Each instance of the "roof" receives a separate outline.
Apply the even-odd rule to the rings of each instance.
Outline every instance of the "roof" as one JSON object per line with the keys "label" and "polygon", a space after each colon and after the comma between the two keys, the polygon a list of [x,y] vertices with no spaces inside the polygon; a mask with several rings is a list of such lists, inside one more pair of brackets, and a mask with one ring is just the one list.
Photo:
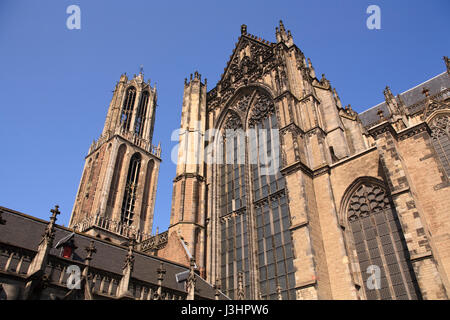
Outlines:
{"label": "roof", "polygon": [[[127,252],[127,248],[123,246],[117,245],[85,234],[79,233],[64,227],[57,225],[55,227],[55,236],[52,249],[49,254],[60,257],[60,249],[54,248],[58,242],[74,233],[73,237],[76,247],[72,260],[79,262],[84,262],[87,254],[84,248],[89,246],[92,240],[97,250],[91,261],[91,267],[114,273],[121,277],[122,275],[122,270]],[[6,208],[0,206],[6,224],[0,226],[0,244],[5,244],[36,252],[38,246],[48,222],[10,209]],[[185,292],[184,284],[176,282],[176,274],[190,270],[184,266],[158,257],[135,251],[134,254],[135,258],[134,267],[131,278],[151,284],[157,285],[157,270],[163,261],[166,272],[162,287],[178,291]],[[215,293],[213,286],[197,275],[196,290],[196,296],[206,299],[214,299]],[[225,295],[221,294],[220,299],[228,299]]]}
{"label": "roof", "polygon": [[[444,99],[450,97],[450,93],[448,89],[450,88],[450,75],[446,72],[444,72],[400,94],[400,98],[406,105],[409,114],[413,114],[420,111],[424,108],[425,97],[422,92],[423,88],[425,87],[429,90],[430,96],[443,95]],[[359,114],[359,117],[365,127],[369,127],[377,123],[379,120],[378,110],[382,110],[385,117],[391,116],[385,101],[379,104]]]}

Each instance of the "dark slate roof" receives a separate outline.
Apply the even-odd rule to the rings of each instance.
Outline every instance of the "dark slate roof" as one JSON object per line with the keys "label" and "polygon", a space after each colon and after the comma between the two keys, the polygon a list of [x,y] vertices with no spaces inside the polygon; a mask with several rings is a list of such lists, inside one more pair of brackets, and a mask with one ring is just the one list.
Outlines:
{"label": "dark slate roof", "polygon": [[[443,97],[439,97],[439,99],[445,99],[450,97],[448,90],[450,87],[450,77],[448,73],[444,72],[400,94],[400,97],[406,105],[409,114],[413,114],[423,109],[424,105],[425,97],[422,92],[424,87],[428,88],[430,92],[430,96],[443,95]],[[390,113],[385,102],[383,102],[359,114],[360,119],[365,127],[369,127],[375,124],[380,120],[378,112],[381,108],[385,117],[389,117]],[[444,89],[447,92],[443,93]]]}
{"label": "dark slate roof", "polygon": [[390,114],[389,110],[385,102],[383,102],[359,114],[359,117],[364,127],[369,127],[379,122],[381,120],[377,112],[382,109],[384,117],[389,118]]}
{"label": "dark slate roof", "polygon": [[[10,209],[6,208],[0,206],[0,210],[3,211],[3,219],[6,220],[6,224],[0,226],[0,243],[22,248],[33,251],[37,251],[37,248],[48,222]],[[94,240],[97,251],[93,256],[91,263],[93,268],[111,272],[121,276],[124,263],[128,248],[110,243],[106,241],[81,233],[75,232],[74,239],[76,247],[73,260],[83,262],[86,256],[85,247],[89,246],[90,242]],[[185,291],[183,283],[177,283],[175,274],[189,270],[187,267],[158,257],[135,251],[134,254],[135,258],[134,269],[131,277],[137,280],[145,282],[150,284],[157,285],[157,270],[163,261],[166,272],[163,283],[163,287],[183,292]],[[202,298],[214,299],[215,290],[212,286],[199,276],[197,276],[196,287],[196,294]],[[59,241],[73,233],[73,230],[57,225],[55,228],[55,236],[53,244],[53,248],[50,252],[51,255],[60,256],[60,249],[54,248]],[[222,295],[220,299],[228,299],[226,296]]]}

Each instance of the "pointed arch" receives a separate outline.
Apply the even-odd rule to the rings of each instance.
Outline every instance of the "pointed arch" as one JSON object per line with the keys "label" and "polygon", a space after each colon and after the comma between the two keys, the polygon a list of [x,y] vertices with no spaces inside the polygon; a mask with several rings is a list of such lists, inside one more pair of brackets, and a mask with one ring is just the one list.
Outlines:
{"label": "pointed arch", "polygon": [[122,174],[123,162],[125,154],[126,154],[127,148],[125,144],[121,144],[118,149],[118,150],[114,167],[113,176],[111,182],[107,203],[106,216],[107,217],[111,218],[113,210],[115,206],[119,183],[120,178]]}
{"label": "pointed arch", "polygon": [[341,217],[344,228],[344,236],[353,271],[358,275],[356,281],[359,285],[361,290],[360,294],[367,299],[371,300],[400,299],[420,299],[421,297],[417,282],[411,263],[409,254],[399,218],[396,212],[392,198],[383,182],[373,177],[359,177],[347,188],[341,203]]}
{"label": "pointed arch", "polygon": [[155,161],[152,159],[150,159],[147,164],[146,172],[145,183],[143,194],[142,204],[140,217],[141,221],[141,229],[142,231],[145,226],[145,222],[147,218],[147,215],[149,208],[148,208],[151,201],[152,194],[150,189],[152,185],[153,170]]}
{"label": "pointed arch", "polygon": [[431,133],[431,140],[437,156],[442,167],[448,178],[450,178],[450,109],[444,109],[435,111],[428,117],[426,121],[430,127]]}
{"label": "pointed arch", "polygon": [[140,97],[138,109],[136,114],[135,127],[134,131],[138,136],[143,137],[144,133],[145,123],[149,98],[149,93],[146,89],[145,91],[143,91]]}
{"label": "pointed arch", "polygon": [[135,208],[136,196],[138,187],[140,170],[141,164],[141,154],[137,152],[130,158],[129,168],[125,185],[125,190],[123,199],[122,203],[121,214],[121,222],[126,225],[131,226],[134,220]]}
{"label": "pointed arch", "polygon": [[121,114],[120,121],[122,128],[127,131],[130,129],[132,115],[136,97],[136,88],[133,86],[131,86],[127,88]]}

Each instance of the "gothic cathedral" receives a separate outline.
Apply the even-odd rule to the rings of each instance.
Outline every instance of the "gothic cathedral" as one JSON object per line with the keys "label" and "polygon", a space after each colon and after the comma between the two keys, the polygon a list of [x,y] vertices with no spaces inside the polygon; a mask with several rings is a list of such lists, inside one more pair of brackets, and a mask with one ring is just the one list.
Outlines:
{"label": "gothic cathedral", "polygon": [[247,25],[241,25],[241,35],[220,79],[214,88],[207,90],[207,81],[197,72],[185,81],[181,114],[178,160],[174,181],[169,229],[161,234],[151,235],[156,187],[160,162],[160,147],[151,145],[155,118],[157,91],[144,81],[142,74],[129,79],[123,74],[115,88],[102,135],[89,149],[70,223],[71,228],[119,244],[133,236],[140,251],[188,266],[193,260],[200,275],[232,299],[446,299],[450,296],[450,94],[450,60],[444,57],[447,71],[397,96],[387,86],[384,92],[385,101],[359,114],[349,106],[342,106],[339,96],[325,75],[318,78],[311,62],[294,43],[292,34],[281,23],[276,29],[276,42],[270,42],[247,33]]}

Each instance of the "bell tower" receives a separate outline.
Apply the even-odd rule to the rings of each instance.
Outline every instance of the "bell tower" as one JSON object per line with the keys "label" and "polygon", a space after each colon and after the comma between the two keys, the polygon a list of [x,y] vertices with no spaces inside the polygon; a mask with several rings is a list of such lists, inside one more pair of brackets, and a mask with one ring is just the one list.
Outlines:
{"label": "bell tower", "polygon": [[103,131],[98,140],[93,142],[85,159],[85,164],[77,195],[75,201],[69,226],[80,232],[85,232],[113,242],[120,243],[133,236],[139,241],[149,236],[152,231],[154,206],[160,162],[161,149],[152,145],[152,140],[157,100],[156,88],[151,88],[150,81],[145,82],[142,71],[137,75],[130,79],[124,73],[116,85],[108,111]]}

